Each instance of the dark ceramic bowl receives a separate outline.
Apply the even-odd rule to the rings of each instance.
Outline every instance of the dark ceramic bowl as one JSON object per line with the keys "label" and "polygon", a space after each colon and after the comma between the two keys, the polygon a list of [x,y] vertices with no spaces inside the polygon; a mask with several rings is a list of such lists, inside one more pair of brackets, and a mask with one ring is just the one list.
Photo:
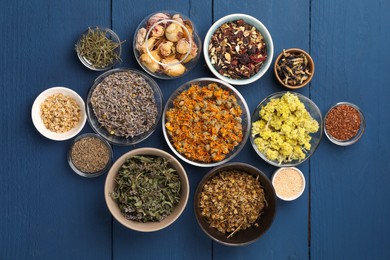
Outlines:
{"label": "dark ceramic bowl", "polygon": [[[252,243],[261,237],[270,227],[274,219],[276,211],[276,195],[271,182],[263,172],[253,166],[243,163],[234,162],[236,163],[228,163],[215,168],[214,168],[205,175],[199,184],[195,192],[194,207],[195,215],[198,223],[203,231],[212,239],[222,244],[230,246],[242,246]],[[243,230],[239,231],[232,236],[228,238],[229,234],[225,234],[210,226],[206,219],[201,215],[201,211],[199,206],[201,192],[206,182],[221,172],[221,171],[230,170],[232,169],[241,170],[259,179],[259,181],[265,193],[266,205],[262,212],[261,216],[256,221],[258,227],[253,226]]]}

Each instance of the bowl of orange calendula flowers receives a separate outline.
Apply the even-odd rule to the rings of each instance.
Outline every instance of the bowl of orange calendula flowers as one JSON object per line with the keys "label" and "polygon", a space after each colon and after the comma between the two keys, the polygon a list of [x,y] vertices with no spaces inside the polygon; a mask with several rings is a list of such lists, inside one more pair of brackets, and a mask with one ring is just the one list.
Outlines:
{"label": "bowl of orange calendula flowers", "polygon": [[163,126],[163,134],[171,150],[181,159],[190,164],[201,167],[212,167],[223,164],[236,156],[243,147],[249,136],[250,122],[250,115],[247,103],[241,94],[232,86],[220,80],[211,78],[200,78],[185,83],[181,86],[171,95],[166,104],[164,109],[162,122]]}

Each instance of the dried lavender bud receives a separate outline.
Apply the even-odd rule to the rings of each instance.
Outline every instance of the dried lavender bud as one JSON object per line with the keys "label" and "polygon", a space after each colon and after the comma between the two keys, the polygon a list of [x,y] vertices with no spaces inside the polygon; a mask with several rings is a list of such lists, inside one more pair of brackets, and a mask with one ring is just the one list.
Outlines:
{"label": "dried lavender bud", "polygon": [[100,124],[112,135],[128,138],[140,135],[150,130],[157,118],[157,107],[152,88],[144,78],[136,73],[128,71],[123,72],[117,72],[109,75],[100,82],[93,91],[91,98],[92,109]]}

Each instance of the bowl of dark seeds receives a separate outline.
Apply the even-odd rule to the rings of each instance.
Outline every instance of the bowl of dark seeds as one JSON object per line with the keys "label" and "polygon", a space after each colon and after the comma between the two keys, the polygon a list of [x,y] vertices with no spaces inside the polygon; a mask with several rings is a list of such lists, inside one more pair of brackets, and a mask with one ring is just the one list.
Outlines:
{"label": "bowl of dark seeds", "polygon": [[162,94],[158,85],[151,77],[144,73],[133,69],[114,69],[102,74],[96,79],[87,96],[87,111],[88,121],[94,131],[100,135],[112,144],[125,146],[135,144],[144,140],[153,133],[161,117],[163,100]]}
{"label": "bowl of dark seeds", "polygon": [[261,78],[267,71],[272,63],[274,48],[272,38],[266,26],[254,17],[244,14],[231,14],[221,18],[212,25],[205,36],[203,51],[206,63],[212,73],[218,78],[232,85],[244,85],[252,83]]}
{"label": "bowl of dark seeds", "polygon": [[314,61],[308,53],[301,49],[295,48],[290,48],[282,51],[276,59],[274,66],[274,71],[276,78],[280,84],[287,88],[292,89],[298,89],[303,87],[307,85],[312,80],[314,73]]}
{"label": "bowl of dark seeds", "polygon": [[78,175],[89,178],[96,177],[101,175],[107,172],[111,166],[112,162],[113,154],[112,149],[109,143],[99,135],[92,133],[87,133],[78,136],[73,140],[68,153],[68,161],[70,166]]}

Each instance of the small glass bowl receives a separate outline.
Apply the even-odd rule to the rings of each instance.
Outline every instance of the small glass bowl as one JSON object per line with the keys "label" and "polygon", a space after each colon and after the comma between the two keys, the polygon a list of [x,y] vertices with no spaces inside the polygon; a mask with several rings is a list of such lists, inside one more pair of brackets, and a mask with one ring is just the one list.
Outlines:
{"label": "small glass bowl", "polygon": [[[119,36],[112,30],[108,28],[103,27],[99,27],[95,26],[97,27],[91,27],[86,30],[82,35],[78,41],[75,48],[77,53],[78,57],[83,64],[88,68],[95,71],[103,71],[107,70],[112,67],[117,63],[120,61],[121,53],[122,51],[121,46],[121,42]],[[84,56],[80,53],[81,43],[83,36],[88,34],[90,30],[104,32],[106,36],[106,38],[114,42],[119,44],[117,48],[114,50],[118,58],[113,60],[113,62],[104,67],[98,67],[96,66]]]}
{"label": "small glass bowl", "polygon": [[[351,103],[347,102],[341,102],[337,103],[329,109],[325,116],[324,121],[324,130],[325,134],[330,141],[337,145],[342,146],[348,146],[353,144],[357,142],[362,136],[365,130],[366,124],[365,118],[363,114],[363,113],[359,107]],[[356,109],[360,116],[360,126],[358,131],[355,136],[349,139],[345,140],[339,140],[333,137],[328,131],[326,125],[327,117],[330,111],[341,105],[346,105]]]}
{"label": "small glass bowl", "polygon": [[[260,151],[255,143],[255,138],[252,133],[252,129],[251,128],[250,140],[254,149],[259,156],[268,163],[275,166],[280,167],[289,167],[296,166],[302,163],[308,159],[314,153],[318,146],[322,138],[323,126],[323,122],[322,115],[318,107],[313,101],[306,97],[298,93],[294,92],[293,94],[297,96],[301,102],[305,105],[306,110],[308,111],[312,118],[316,120],[319,124],[319,128],[317,132],[313,134],[310,134],[311,138],[310,142],[311,148],[309,151],[304,151],[305,155],[306,155],[304,159],[300,160],[294,160],[287,162],[280,163],[276,160],[271,160],[266,157],[265,154]],[[266,105],[273,99],[280,98],[289,91],[284,91],[272,94],[264,99],[259,104],[256,108],[252,116],[252,127],[253,123],[261,119],[259,113],[262,108]]]}
{"label": "small glass bowl", "polygon": [[[90,178],[97,177],[104,174],[105,173],[109,170],[112,164],[113,157],[113,153],[111,145],[104,139],[100,136],[96,134],[92,133],[88,133],[77,136],[74,140],[73,140],[67,154],[67,159],[70,166],[74,172],[83,177]],[[75,164],[73,163],[72,159],[71,152],[75,144],[76,143],[85,138],[96,138],[102,142],[105,146],[107,149],[109,153],[109,159],[106,165],[101,170],[94,172],[91,173],[85,172],[77,168]]]}
{"label": "small glass bowl", "polygon": [[[201,42],[196,28],[191,20],[181,13],[174,11],[159,11],[149,15],[141,21],[135,32],[133,43],[133,50],[137,61],[142,68],[149,74],[160,79],[174,79],[182,76],[189,72],[198,62],[201,50]],[[170,31],[174,28],[173,32],[168,34],[167,31],[168,27]],[[152,47],[147,48],[148,44]]]}
{"label": "small glass bowl", "polygon": [[[297,89],[302,88],[310,83],[314,75],[315,68],[313,59],[312,58],[308,53],[301,49],[295,48],[291,48],[286,50],[285,50],[281,53],[278,56],[275,61],[274,66],[274,70],[275,76],[279,83],[285,87],[291,89]],[[284,53],[287,53],[302,54],[307,58],[308,64],[307,64],[309,72],[311,73],[307,79],[300,84],[294,85],[287,84],[283,81],[278,72],[278,64],[280,60],[284,58]]]}
{"label": "small glass bowl", "polygon": [[[163,98],[162,93],[158,85],[151,77],[144,73],[140,71],[132,69],[124,68],[119,68],[117,69],[113,69],[102,74],[95,80],[93,85],[90,89],[87,98],[86,106],[87,116],[88,121],[93,130],[100,135],[105,139],[112,144],[117,145],[126,146],[133,145],[140,142],[144,140],[152,134],[155,130],[161,117],[163,106]],[[120,72],[130,72],[135,74],[144,79],[148,83],[152,90],[157,108],[157,114],[153,126],[149,128],[149,130],[133,137],[116,136],[109,133],[107,129],[103,127],[99,122],[97,117],[94,112],[92,107],[91,100],[92,94],[97,86],[108,76]]]}
{"label": "small glass bowl", "polygon": [[[262,77],[268,70],[272,62],[273,57],[274,53],[274,48],[273,41],[271,35],[265,25],[255,18],[249,15],[243,14],[231,14],[221,18],[212,25],[208,31],[205,37],[203,48],[203,52],[205,59],[207,65],[211,72],[218,78],[230,84],[235,85],[245,85],[250,84],[256,81]],[[249,78],[238,79],[234,79],[225,76],[218,72],[212,64],[208,49],[211,39],[217,29],[222,25],[228,22],[236,21],[242,19],[247,23],[255,27],[262,35],[264,39],[267,53],[267,57],[259,71],[255,74]]]}
{"label": "small glass bowl", "polygon": [[[223,164],[227,162],[236,156],[241,150],[244,146],[248,138],[250,129],[250,114],[248,106],[243,96],[232,86],[227,83],[222,81],[218,79],[210,78],[199,78],[185,83],[175,90],[170,97],[166,103],[163,113],[162,120],[163,134],[166,141],[171,150],[181,159],[186,162],[195,166],[202,167],[212,167],[217,166]],[[174,107],[174,101],[183,91],[187,91],[192,85],[197,85],[201,87],[204,87],[212,83],[216,83],[219,87],[228,92],[236,98],[237,104],[241,107],[242,113],[241,117],[241,121],[243,136],[241,142],[231,151],[227,154],[225,158],[221,160],[208,163],[203,162],[199,161],[195,161],[188,158],[183,154],[176,150],[172,142],[172,139],[167,130],[165,125],[167,122],[166,114],[170,109]]]}

